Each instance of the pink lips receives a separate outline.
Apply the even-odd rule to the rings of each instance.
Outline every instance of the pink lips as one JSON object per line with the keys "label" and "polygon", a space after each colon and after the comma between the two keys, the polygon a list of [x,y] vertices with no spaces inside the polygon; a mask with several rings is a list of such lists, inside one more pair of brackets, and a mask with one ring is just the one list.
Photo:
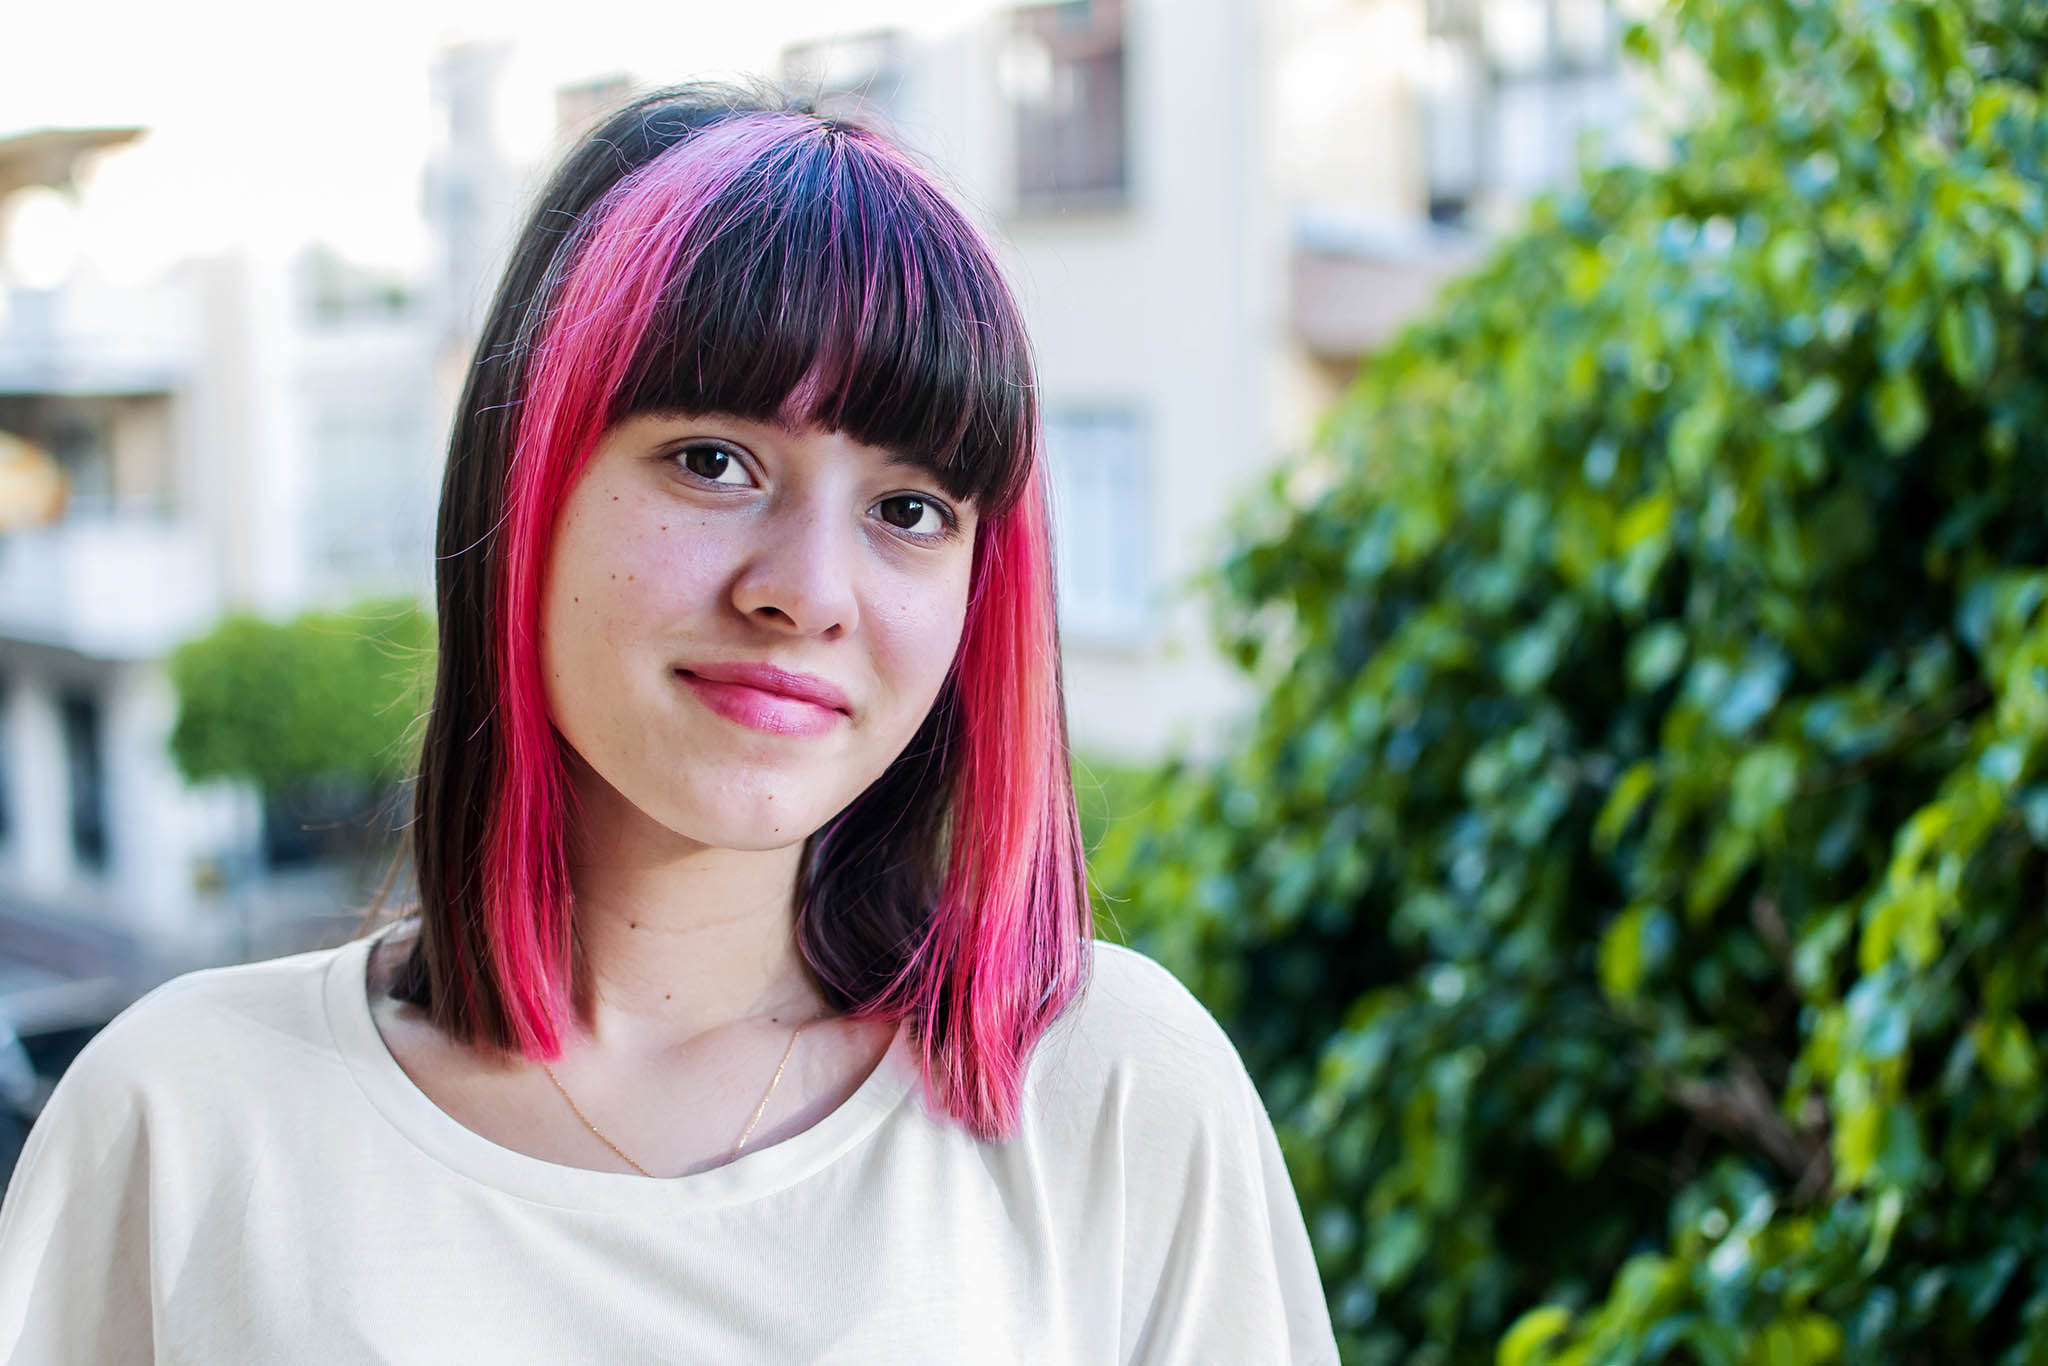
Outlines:
{"label": "pink lips", "polygon": [[802,736],[822,734],[850,716],[850,703],[843,692],[823,679],[759,663],[705,664],[675,671],[679,677],[707,707],[732,721],[771,734]]}

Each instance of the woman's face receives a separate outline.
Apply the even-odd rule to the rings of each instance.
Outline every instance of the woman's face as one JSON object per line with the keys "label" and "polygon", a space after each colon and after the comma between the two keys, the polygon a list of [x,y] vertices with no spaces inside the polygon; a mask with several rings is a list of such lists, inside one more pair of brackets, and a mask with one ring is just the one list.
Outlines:
{"label": "woman's face", "polygon": [[835,433],[708,415],[640,415],[607,432],[567,498],[556,528],[542,602],[541,660],[551,717],[591,773],[577,775],[588,816],[631,819],[612,793],[653,822],[695,843],[734,849],[776,849],[807,838],[881,775],[923,723],[952,664],[964,622],[976,525],[974,510],[945,495],[928,471]]}

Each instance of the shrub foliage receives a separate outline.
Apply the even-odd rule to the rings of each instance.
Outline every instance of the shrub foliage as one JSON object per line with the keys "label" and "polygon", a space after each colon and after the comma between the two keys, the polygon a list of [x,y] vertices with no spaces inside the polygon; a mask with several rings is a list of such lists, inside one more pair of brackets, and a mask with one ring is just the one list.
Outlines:
{"label": "shrub foliage", "polygon": [[1110,826],[1095,870],[1121,925],[1193,983],[1235,1033],[1280,1119],[1348,1362],[2048,1361],[2048,1171],[2040,1154],[2048,996],[2048,391],[2044,78],[2048,9],[2024,1],[1688,0],[1629,37],[1639,59],[1702,68],[1697,110],[1661,165],[1590,169],[1368,367],[1317,446],[1249,508],[1221,576],[1224,637],[1262,686],[1261,709],[1226,759],[1167,768],[1141,817]]}
{"label": "shrub foliage", "polygon": [[372,790],[396,782],[409,769],[411,728],[426,704],[434,637],[431,621],[414,603],[373,601],[341,612],[315,612],[281,624],[237,614],[175,652],[168,666],[180,707],[170,742],[174,760],[189,780],[226,777],[249,780],[273,798],[334,782]]}

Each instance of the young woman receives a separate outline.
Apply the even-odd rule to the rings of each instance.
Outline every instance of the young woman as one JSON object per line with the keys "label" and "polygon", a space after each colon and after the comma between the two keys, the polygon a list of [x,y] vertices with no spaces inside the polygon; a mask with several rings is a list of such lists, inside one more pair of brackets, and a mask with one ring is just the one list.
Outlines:
{"label": "young woman", "polygon": [[479,347],[452,441],[438,530],[439,671],[415,789],[416,913],[340,949],[181,977],[111,1023],[69,1070],[34,1130],[0,1216],[0,1350],[10,1362],[1101,1362],[1334,1363],[1335,1349],[1308,1243],[1267,1116],[1226,1035],[1162,968],[1092,939],[1067,753],[1034,381],[1022,322],[984,240],[902,152],[860,128],[698,87],[639,100],[568,157],[520,238]]}

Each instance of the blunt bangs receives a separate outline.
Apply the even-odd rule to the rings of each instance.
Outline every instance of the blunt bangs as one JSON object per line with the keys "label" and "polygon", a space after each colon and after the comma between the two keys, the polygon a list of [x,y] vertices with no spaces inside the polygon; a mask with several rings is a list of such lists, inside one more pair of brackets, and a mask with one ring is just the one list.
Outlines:
{"label": "blunt bangs", "polygon": [[1035,410],[1028,346],[1020,317],[977,233],[893,147],[859,129],[818,120],[792,130],[724,183],[694,214],[608,416],[613,422],[648,411],[711,412],[835,431],[930,469],[949,495],[974,502],[984,513],[1005,511],[1022,492],[1031,467]]}

